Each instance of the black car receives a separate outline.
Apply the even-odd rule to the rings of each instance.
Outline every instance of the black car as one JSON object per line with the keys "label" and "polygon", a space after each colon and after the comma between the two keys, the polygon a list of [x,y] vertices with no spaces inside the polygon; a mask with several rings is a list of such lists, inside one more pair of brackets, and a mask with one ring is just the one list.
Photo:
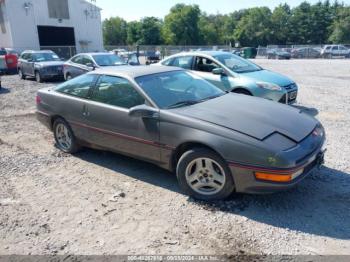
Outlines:
{"label": "black car", "polygon": [[37,82],[42,82],[49,79],[55,79],[53,78],[59,79],[63,78],[63,61],[59,58],[57,54],[52,51],[48,50],[40,51],[34,51],[30,50],[28,51],[24,51],[21,55],[18,61],[18,73],[20,78],[24,79],[27,77],[35,77]]}
{"label": "black car", "polygon": [[271,49],[267,51],[267,58],[270,59],[284,59],[289,60],[291,58],[291,54],[288,52],[281,49]]}
{"label": "black car", "polygon": [[146,61],[146,65],[155,64],[153,63],[158,63],[160,60],[160,53],[157,51],[146,51],[145,55]]}
{"label": "black car", "polygon": [[297,48],[292,50],[291,53],[292,58],[301,58],[299,59],[306,58],[320,58],[321,56],[321,52],[318,50],[314,48],[308,47],[304,47],[300,48]]}
{"label": "black car", "polygon": [[71,59],[64,63],[64,76],[65,80],[69,80],[78,76],[94,70],[98,68],[110,66],[119,66],[127,64],[124,59],[117,55],[112,53],[81,53],[71,58]]}

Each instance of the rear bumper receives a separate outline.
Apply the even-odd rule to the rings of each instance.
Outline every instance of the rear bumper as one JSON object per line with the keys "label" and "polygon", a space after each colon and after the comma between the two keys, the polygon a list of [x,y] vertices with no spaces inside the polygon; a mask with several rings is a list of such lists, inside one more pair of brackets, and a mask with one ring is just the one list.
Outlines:
{"label": "rear bumper", "polygon": [[302,180],[310,174],[321,165],[323,164],[324,160],[324,151],[318,153],[315,160],[301,168],[304,168],[304,172],[299,176],[290,182],[274,182],[258,180],[255,176],[255,172],[262,171],[257,169],[255,171],[253,167],[244,166],[229,162],[229,166],[235,182],[236,192],[256,194],[261,194],[272,193],[287,190],[294,187]]}
{"label": "rear bumper", "polygon": [[41,111],[36,111],[36,116],[37,120],[49,129],[51,130],[52,129],[51,122],[51,117],[47,114]]}

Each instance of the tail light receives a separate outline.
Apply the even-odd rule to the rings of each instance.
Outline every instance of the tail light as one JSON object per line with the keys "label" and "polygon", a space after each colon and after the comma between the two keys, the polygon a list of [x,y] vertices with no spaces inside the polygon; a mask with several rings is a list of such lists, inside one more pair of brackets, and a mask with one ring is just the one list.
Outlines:
{"label": "tail light", "polygon": [[38,95],[36,95],[36,103],[38,106],[41,102],[41,97]]}

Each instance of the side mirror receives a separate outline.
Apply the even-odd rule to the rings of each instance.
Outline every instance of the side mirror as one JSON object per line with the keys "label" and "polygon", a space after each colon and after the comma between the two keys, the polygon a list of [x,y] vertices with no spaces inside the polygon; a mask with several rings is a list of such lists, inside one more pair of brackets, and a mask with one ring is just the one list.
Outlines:
{"label": "side mirror", "polygon": [[138,105],[140,106],[136,106],[129,109],[129,116],[134,117],[149,118],[153,118],[158,116],[159,111],[155,108],[145,105]]}
{"label": "side mirror", "polygon": [[88,63],[85,65],[94,71],[96,68],[96,66],[92,63]]}
{"label": "side mirror", "polygon": [[226,75],[226,74],[223,68],[216,68],[212,70],[212,73],[215,75]]}

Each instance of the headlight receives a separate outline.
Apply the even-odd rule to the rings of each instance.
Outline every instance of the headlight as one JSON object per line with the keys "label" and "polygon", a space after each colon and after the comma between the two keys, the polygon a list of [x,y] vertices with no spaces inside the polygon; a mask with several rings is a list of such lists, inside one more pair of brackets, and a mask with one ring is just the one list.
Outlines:
{"label": "headlight", "polygon": [[282,89],[281,87],[275,84],[267,82],[256,82],[257,86],[261,88],[268,89],[268,90],[281,91]]}

